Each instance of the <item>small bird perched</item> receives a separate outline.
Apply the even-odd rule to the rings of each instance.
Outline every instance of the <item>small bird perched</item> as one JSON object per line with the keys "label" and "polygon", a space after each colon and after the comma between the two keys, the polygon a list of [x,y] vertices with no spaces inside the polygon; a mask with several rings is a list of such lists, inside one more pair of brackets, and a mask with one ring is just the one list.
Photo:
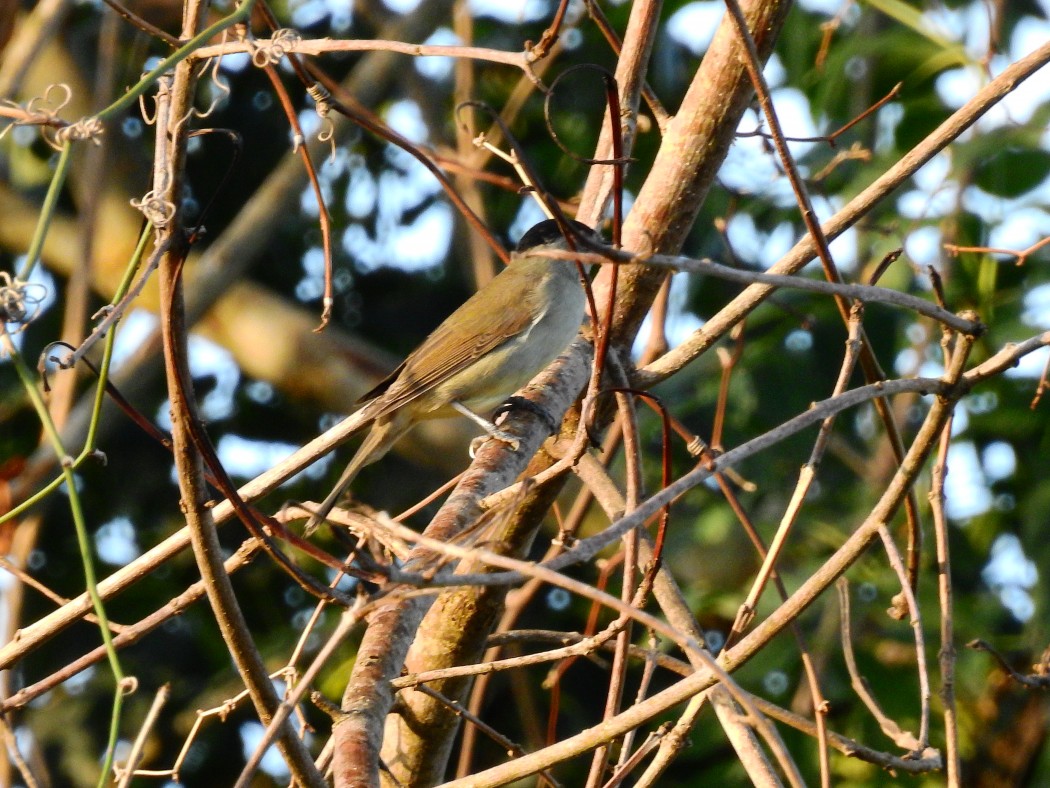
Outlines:
{"label": "small bird perched", "polygon": [[[309,536],[326,517],[361,468],[381,458],[403,434],[421,420],[448,417],[460,412],[483,426],[491,436],[516,446],[515,442],[478,414],[492,410],[548,366],[576,337],[584,316],[585,297],[574,262],[531,254],[536,251],[569,248],[555,220],[546,220],[530,228],[520,239],[506,268],[468,299],[440,325],[390,375],[360,399],[373,426],[335,486],[308,522],[304,533]],[[598,233],[574,220],[570,223],[579,235],[600,243]]]}

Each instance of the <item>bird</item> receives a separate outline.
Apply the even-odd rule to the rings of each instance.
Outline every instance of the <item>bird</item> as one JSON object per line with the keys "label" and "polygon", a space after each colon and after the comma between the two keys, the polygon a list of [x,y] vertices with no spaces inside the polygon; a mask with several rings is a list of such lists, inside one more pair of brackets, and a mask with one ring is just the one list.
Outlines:
{"label": "bird", "polygon": [[[535,255],[539,250],[570,249],[557,221],[548,218],[525,231],[515,248],[508,265],[442,322],[389,376],[360,398],[363,426],[372,426],[331,492],[308,519],[304,532],[308,537],[323,521],[362,468],[381,458],[411,427],[426,419],[464,415],[481,425],[489,435],[516,447],[516,442],[478,414],[493,410],[550,364],[577,337],[585,312],[585,294],[574,261]],[[575,233],[593,243],[601,243],[600,235],[582,223],[569,220]]]}

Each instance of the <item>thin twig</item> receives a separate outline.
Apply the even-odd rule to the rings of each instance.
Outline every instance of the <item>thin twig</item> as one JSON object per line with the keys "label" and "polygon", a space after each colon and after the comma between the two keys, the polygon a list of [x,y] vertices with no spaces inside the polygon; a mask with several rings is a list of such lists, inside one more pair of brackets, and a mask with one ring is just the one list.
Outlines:
{"label": "thin twig", "polygon": [[[945,481],[948,471],[947,459],[951,440],[953,419],[949,419],[941,436],[936,460],[931,473],[931,487],[928,497],[930,503],[937,561],[937,582],[940,611],[940,646],[938,654],[941,685],[939,694],[943,708],[947,786],[954,788],[961,786],[961,768],[959,748],[958,713],[955,696],[955,671],[956,651],[954,635],[954,610],[948,524],[945,508]],[[945,359],[947,363],[949,334],[944,331]]]}
{"label": "thin twig", "polygon": [[135,774],[143,755],[147,739],[163,708],[170,696],[170,684],[163,684],[156,693],[125,763],[120,768],[115,768],[118,778],[118,788],[127,788]]}
{"label": "thin twig", "polygon": [[844,578],[839,578],[836,585],[841,613],[841,642],[844,659],[853,689],[864,705],[875,719],[883,733],[898,746],[910,752],[920,751],[919,741],[914,735],[901,729],[883,710],[872,694],[865,679],[859,673],[852,645],[853,641],[849,584]]}

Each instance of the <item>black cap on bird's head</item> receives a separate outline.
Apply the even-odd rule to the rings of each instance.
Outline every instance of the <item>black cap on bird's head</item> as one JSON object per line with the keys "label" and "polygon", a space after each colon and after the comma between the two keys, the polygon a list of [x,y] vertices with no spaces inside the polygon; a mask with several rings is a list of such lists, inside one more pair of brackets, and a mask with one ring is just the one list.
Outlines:
{"label": "black cap on bird's head", "polygon": [[[557,222],[551,218],[533,226],[522,235],[515,248],[515,252],[520,253],[539,247],[565,240],[564,236]],[[584,238],[589,239],[597,243],[601,242],[600,236],[596,231],[580,222],[573,220],[567,220],[569,224],[575,232]]]}

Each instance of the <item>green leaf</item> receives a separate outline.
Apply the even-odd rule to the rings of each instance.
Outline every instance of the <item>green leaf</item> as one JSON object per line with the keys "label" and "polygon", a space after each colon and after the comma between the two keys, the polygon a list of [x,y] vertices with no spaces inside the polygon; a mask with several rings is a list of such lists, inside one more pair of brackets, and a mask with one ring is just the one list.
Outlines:
{"label": "green leaf", "polygon": [[949,39],[937,31],[927,18],[917,9],[900,0],[866,0],[866,4],[876,9],[926,38],[944,51],[944,55],[948,57],[951,63],[940,63],[941,67],[946,67],[951,64],[972,65],[972,60],[967,56],[963,47]]}
{"label": "green leaf", "polygon": [[978,164],[974,173],[974,183],[988,193],[1006,197],[1017,197],[1033,189],[1043,182],[1050,172],[1050,151],[1027,148],[1011,147],[1000,150],[987,159]]}

